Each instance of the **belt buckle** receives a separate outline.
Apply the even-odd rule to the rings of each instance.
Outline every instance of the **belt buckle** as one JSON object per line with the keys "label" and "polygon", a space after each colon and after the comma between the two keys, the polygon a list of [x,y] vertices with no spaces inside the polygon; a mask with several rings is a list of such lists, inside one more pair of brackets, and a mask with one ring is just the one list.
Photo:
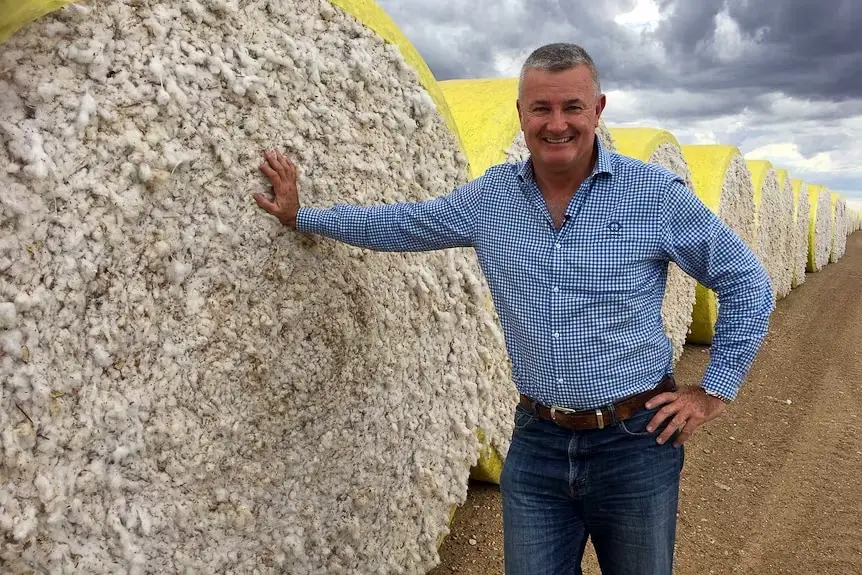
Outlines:
{"label": "belt buckle", "polygon": [[550,416],[551,420],[555,421],[555,415],[557,411],[564,414],[572,414],[576,413],[576,410],[559,406],[551,405],[550,408]]}

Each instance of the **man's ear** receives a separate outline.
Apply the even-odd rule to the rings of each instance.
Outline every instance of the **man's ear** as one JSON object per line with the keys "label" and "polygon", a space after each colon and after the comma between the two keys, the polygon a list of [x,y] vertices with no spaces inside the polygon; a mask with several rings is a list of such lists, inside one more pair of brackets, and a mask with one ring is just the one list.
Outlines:
{"label": "man's ear", "polygon": [[518,113],[519,123],[521,127],[522,131],[523,129],[524,120],[523,115],[523,109],[522,111],[520,100],[516,100],[516,108]]}
{"label": "man's ear", "polygon": [[601,116],[606,105],[606,98],[605,94],[601,94],[597,100],[596,107],[596,127],[598,129]]}

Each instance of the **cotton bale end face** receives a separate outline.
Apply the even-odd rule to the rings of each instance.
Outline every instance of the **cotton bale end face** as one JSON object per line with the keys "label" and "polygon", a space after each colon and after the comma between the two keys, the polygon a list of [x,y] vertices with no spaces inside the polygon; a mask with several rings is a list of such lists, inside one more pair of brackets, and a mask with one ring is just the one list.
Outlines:
{"label": "cotton bale end face", "polygon": [[779,178],[779,173],[768,160],[746,160],[751,175],[755,208],[756,229],[755,252],[768,273],[774,296],[781,299],[790,292],[792,281],[792,195],[786,194],[783,185],[786,178],[786,171],[783,179]]}
{"label": "cotton bale end face", "polygon": [[[479,177],[490,167],[506,161],[506,154],[520,130],[516,106],[518,83],[517,77],[493,79],[455,80],[441,82],[440,86],[455,120],[465,148],[473,177]],[[493,350],[488,360],[497,375],[493,384],[480,392],[480,407],[479,436],[482,446],[477,463],[470,472],[473,479],[498,484],[512,433],[512,409],[517,402],[518,394],[512,382],[502,332],[486,283],[482,281],[487,310],[486,322],[501,334],[489,348]]]}
{"label": "cotton bale end face", "polygon": [[776,200],[777,235],[780,245],[778,249],[782,255],[782,265],[776,269],[776,283],[775,287],[777,297],[783,297],[791,292],[793,285],[795,247],[796,243],[795,239],[794,198],[792,185],[787,168],[774,168],[778,183],[778,194]]}
{"label": "cotton bale end face", "polygon": [[833,232],[832,233],[830,249],[830,263],[835,263],[843,257],[846,250],[846,242],[848,223],[846,200],[840,194],[835,192],[830,192],[830,201]]}
{"label": "cotton bale end face", "polygon": [[[750,172],[738,148],[724,145],[684,145],[681,149],[691,171],[694,191],[704,204],[714,213],[750,247],[754,250],[755,211]],[[696,295],[688,341],[698,344],[707,345],[711,343],[718,314],[718,303],[715,292],[699,283],[696,287]]]}
{"label": "cotton bale end face", "polygon": [[794,213],[794,246],[793,269],[793,289],[804,283],[808,257],[808,232],[810,213],[807,184],[798,179],[791,179]]}
{"label": "cotton bale end face", "polygon": [[823,185],[808,185],[808,199],[810,209],[808,227],[808,254],[806,272],[811,273],[819,271],[829,262],[832,235],[831,200],[828,190]]}
{"label": "cotton bale end face", "polygon": [[[691,189],[693,185],[689,168],[676,139],[669,131],[651,128],[626,128],[610,127],[610,133],[615,143],[618,153],[649,163],[661,166],[675,174]],[[668,268],[666,288],[662,306],[662,316],[665,332],[673,345],[673,362],[678,361],[682,353],[687,334],[690,328],[692,312],[696,299],[696,281],[685,273],[675,264],[671,263]]]}
{"label": "cotton bale end face", "polygon": [[84,572],[260,571],[266,572],[425,571],[436,563],[438,538],[446,531],[452,507],[465,499],[468,470],[477,455],[478,389],[487,386],[485,304],[474,269],[460,250],[423,254],[376,254],[324,239],[286,233],[254,205],[250,193],[266,187],[257,169],[264,148],[279,147],[298,162],[304,205],[410,201],[441,195],[467,179],[467,163],[446,111],[423,78],[382,31],[392,22],[349,11],[372,3],[187,1],[175,3],[97,2],[71,7],[28,25],[0,46],[1,176],[0,304],[3,352],[0,374],[8,390],[0,402],[6,472],[4,508],[16,528],[4,531],[0,557],[12,572],[42,566],[49,571],[74,560]]}

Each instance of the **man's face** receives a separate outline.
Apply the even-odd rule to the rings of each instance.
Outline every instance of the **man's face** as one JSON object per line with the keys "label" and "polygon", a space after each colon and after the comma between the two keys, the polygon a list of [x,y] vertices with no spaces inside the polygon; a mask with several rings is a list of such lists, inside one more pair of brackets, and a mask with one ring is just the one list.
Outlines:
{"label": "man's face", "polygon": [[604,95],[597,97],[591,74],[587,66],[581,65],[565,71],[551,72],[539,69],[528,69],[522,83],[521,92],[517,105],[521,128],[524,133],[527,146],[537,167],[555,172],[565,171],[589,161],[592,155],[595,134],[605,103]]}

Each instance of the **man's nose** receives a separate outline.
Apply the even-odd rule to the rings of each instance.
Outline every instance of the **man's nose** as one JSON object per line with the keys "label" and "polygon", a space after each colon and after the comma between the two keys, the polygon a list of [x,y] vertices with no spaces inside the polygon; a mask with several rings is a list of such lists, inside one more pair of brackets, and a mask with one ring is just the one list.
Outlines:
{"label": "man's nose", "polygon": [[567,128],[567,123],[565,119],[564,115],[561,110],[554,110],[551,112],[551,116],[547,125],[547,128],[549,131],[557,133],[565,131]]}

